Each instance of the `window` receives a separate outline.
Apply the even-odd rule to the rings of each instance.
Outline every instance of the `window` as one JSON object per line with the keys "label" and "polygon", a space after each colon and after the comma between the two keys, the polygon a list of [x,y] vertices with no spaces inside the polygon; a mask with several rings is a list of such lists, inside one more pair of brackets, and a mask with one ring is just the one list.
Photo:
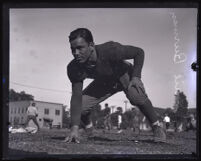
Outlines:
{"label": "window", "polygon": [[16,109],[15,107],[14,113],[16,114]]}
{"label": "window", "polygon": [[23,117],[21,117],[21,123],[23,123]]}
{"label": "window", "polygon": [[24,108],[22,108],[22,113],[24,113]]}
{"label": "window", "polygon": [[49,114],[49,109],[44,109],[44,114],[48,114],[47,115]]}
{"label": "window", "polygon": [[55,115],[60,115],[60,110],[55,110]]}
{"label": "window", "polygon": [[18,113],[20,113],[20,108],[18,108]]}
{"label": "window", "polygon": [[10,113],[12,114],[13,113],[13,109],[12,107]]}

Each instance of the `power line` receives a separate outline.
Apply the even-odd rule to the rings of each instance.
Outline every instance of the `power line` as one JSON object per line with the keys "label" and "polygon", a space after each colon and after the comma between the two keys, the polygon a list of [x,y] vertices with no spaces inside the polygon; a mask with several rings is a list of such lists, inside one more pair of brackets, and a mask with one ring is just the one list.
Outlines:
{"label": "power line", "polygon": [[[10,83],[20,86],[32,88],[36,89],[49,91],[54,92],[67,93],[65,92],[71,93],[72,93],[72,92],[65,90],[60,90],[52,89],[37,87],[38,86],[27,85],[20,83],[10,81]],[[123,101],[125,100],[113,99],[109,98],[113,101]]]}
{"label": "power line", "polygon": [[13,82],[11,81],[10,83],[20,86],[32,88],[37,89],[50,91],[55,92],[60,92],[65,93],[63,92],[67,93],[66,92],[72,93],[71,92],[66,90],[65,92],[65,90],[61,90],[51,89],[38,87],[30,85],[20,84],[22,83]]}

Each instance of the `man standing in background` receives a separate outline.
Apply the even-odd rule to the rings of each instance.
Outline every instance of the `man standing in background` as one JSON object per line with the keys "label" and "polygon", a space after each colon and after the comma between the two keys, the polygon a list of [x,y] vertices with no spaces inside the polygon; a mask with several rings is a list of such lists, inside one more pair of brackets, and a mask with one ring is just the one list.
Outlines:
{"label": "man standing in background", "polygon": [[40,129],[40,127],[37,120],[38,112],[36,106],[35,108],[35,103],[33,103],[35,102],[31,103],[27,110],[27,119],[25,123],[25,127],[27,127],[30,120],[32,120],[35,124],[37,127],[37,131],[41,130]]}
{"label": "man standing in background", "polygon": [[121,127],[122,121],[122,111],[120,109],[118,112],[117,118],[118,116],[118,124],[117,129],[118,129],[117,133],[121,133],[123,131]]}
{"label": "man standing in background", "polygon": [[165,124],[166,130],[168,130],[170,125],[170,118],[166,113],[165,116],[163,120]]}
{"label": "man standing in background", "polygon": [[111,130],[112,129],[111,120],[111,116],[110,112],[111,114],[111,109],[109,107],[107,102],[105,105],[104,114],[105,112],[104,117],[104,129],[107,130]]}

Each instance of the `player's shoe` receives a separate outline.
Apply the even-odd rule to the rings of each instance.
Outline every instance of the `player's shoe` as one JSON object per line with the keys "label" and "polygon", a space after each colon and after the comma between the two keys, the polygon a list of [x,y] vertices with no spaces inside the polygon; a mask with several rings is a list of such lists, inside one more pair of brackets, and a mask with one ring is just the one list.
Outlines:
{"label": "player's shoe", "polygon": [[154,141],[155,142],[164,142],[165,144],[166,140],[166,133],[163,127],[159,125],[153,125],[152,129],[153,128],[154,139],[153,137]]}

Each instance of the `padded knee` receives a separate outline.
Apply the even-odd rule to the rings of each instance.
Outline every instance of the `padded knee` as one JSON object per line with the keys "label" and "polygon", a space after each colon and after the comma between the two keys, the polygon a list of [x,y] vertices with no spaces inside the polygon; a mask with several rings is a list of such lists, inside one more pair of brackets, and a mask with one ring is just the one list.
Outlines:
{"label": "padded knee", "polygon": [[126,95],[132,105],[139,106],[145,105],[144,104],[148,98],[147,94],[145,92],[141,91],[140,90],[140,94],[138,91],[135,87],[131,87],[126,93]]}

